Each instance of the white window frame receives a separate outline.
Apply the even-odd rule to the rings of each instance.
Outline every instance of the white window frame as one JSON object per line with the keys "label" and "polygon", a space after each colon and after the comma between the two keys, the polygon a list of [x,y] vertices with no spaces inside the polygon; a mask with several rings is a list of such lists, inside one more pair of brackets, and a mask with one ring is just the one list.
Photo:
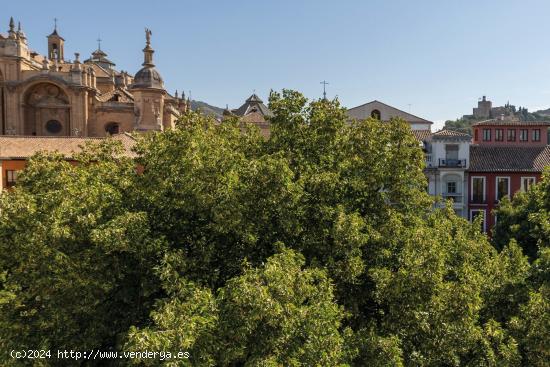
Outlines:
{"label": "white window frame", "polygon": [[532,176],[523,176],[521,177],[520,186],[520,191],[523,192],[527,192],[528,188],[525,188],[524,183],[524,179],[532,179],[533,181],[533,183],[529,186],[536,184],[536,177]]}
{"label": "white window frame", "polygon": [[487,128],[482,129],[482,131],[483,136],[482,137],[482,141],[491,141],[492,135],[491,129]]}
{"label": "white window frame", "polygon": [[[504,141],[504,129],[502,128],[499,128],[495,129],[495,141]],[[500,131],[500,135],[499,133]]]}
{"label": "white window frame", "polygon": [[487,220],[486,209],[481,208],[477,208],[475,209],[470,209],[469,214],[469,222],[472,223],[473,223],[473,213],[476,212],[483,212],[483,233],[486,233],[487,231]]}
{"label": "white window frame", "polygon": [[[519,141],[522,142],[528,142],[529,140],[529,129],[519,129]],[[525,134],[525,135],[523,134],[524,132]],[[522,138],[525,137],[525,139]]]}
{"label": "white window frame", "polygon": [[508,194],[505,196],[511,197],[511,191],[510,193],[511,184],[511,180],[510,176],[497,176],[495,182],[495,200],[497,201],[501,200],[498,197],[498,187],[499,179],[504,178],[506,178],[508,181],[507,190]]}
{"label": "white window frame", "polygon": [[[459,194],[458,189],[458,182],[456,181],[446,181],[446,193],[449,194]],[[449,184],[454,184],[454,192],[450,192],[449,189]]]}
{"label": "white window frame", "polygon": [[[10,185],[12,185],[16,183],[18,178],[18,170],[9,169],[5,171],[6,173],[6,183]],[[7,177],[11,174],[12,176],[10,181],[10,177]]]}
{"label": "white window frame", "polygon": [[[532,137],[531,141],[536,142],[540,142],[541,140],[541,129],[532,129]],[[538,134],[537,136],[535,135]]]}
{"label": "white window frame", "polygon": [[474,179],[479,178],[481,178],[483,181],[483,202],[486,202],[486,184],[487,180],[485,176],[471,176],[470,187],[470,201],[474,202],[473,201],[473,198],[474,194],[473,185]]}

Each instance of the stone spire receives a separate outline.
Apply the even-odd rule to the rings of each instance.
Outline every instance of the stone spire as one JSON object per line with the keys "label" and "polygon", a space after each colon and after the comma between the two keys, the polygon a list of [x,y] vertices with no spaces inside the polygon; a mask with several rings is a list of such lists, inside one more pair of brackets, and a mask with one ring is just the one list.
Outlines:
{"label": "stone spire", "polygon": [[26,42],[27,39],[25,34],[21,26],[21,22],[18,22],[18,24],[17,37],[23,41],[24,42]]}
{"label": "stone spire", "polygon": [[9,28],[8,34],[10,39],[14,39],[16,38],[15,25],[13,17],[10,17]]}
{"label": "stone spire", "polygon": [[145,66],[153,67],[154,66],[153,59],[153,55],[154,51],[150,45],[150,40],[152,33],[150,29],[146,28],[145,30],[146,40],[146,45],[144,49],[143,48],[144,56],[144,61],[142,65]]}

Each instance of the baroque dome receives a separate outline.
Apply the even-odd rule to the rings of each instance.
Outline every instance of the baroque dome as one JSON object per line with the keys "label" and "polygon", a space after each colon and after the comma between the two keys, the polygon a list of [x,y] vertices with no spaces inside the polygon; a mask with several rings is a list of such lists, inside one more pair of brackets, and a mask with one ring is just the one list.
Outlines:
{"label": "baroque dome", "polygon": [[136,73],[131,89],[147,88],[154,89],[159,89],[164,90],[163,80],[159,72],[157,71],[153,62],[153,55],[154,51],[150,45],[150,39],[152,32],[148,29],[145,30],[146,40],[146,45],[143,50],[144,56],[143,68]]}
{"label": "baroque dome", "polygon": [[138,71],[135,76],[131,87],[132,89],[139,88],[145,88],[164,89],[163,79],[160,74],[155,67],[151,66],[146,66]]}

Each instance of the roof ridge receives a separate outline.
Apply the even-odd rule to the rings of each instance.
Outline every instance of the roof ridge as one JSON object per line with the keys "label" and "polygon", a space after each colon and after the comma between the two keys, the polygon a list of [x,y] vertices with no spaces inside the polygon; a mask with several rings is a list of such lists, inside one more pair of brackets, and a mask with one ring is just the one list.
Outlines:
{"label": "roof ridge", "polygon": [[396,110],[405,114],[407,114],[411,116],[427,123],[433,124],[433,121],[428,120],[418,116],[411,113],[390,105],[381,101],[377,100],[372,100],[372,101],[364,103],[364,104],[354,107],[346,109],[348,110],[348,111],[352,109],[359,108],[371,103],[377,102],[385,106]]}

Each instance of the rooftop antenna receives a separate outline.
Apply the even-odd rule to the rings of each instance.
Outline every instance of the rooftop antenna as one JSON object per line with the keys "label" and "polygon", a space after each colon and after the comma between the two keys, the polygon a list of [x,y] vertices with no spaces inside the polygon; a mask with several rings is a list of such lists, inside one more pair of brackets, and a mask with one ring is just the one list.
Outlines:
{"label": "rooftop antenna", "polygon": [[101,41],[102,41],[98,35],[97,43],[98,41],[98,50],[101,50]]}
{"label": "rooftop antenna", "polygon": [[324,100],[328,99],[326,97],[326,85],[330,84],[324,80],[323,81],[319,83],[323,85],[323,98]]}
{"label": "rooftop antenna", "polygon": [[57,31],[57,23],[58,19],[56,18],[54,18],[54,31]]}

